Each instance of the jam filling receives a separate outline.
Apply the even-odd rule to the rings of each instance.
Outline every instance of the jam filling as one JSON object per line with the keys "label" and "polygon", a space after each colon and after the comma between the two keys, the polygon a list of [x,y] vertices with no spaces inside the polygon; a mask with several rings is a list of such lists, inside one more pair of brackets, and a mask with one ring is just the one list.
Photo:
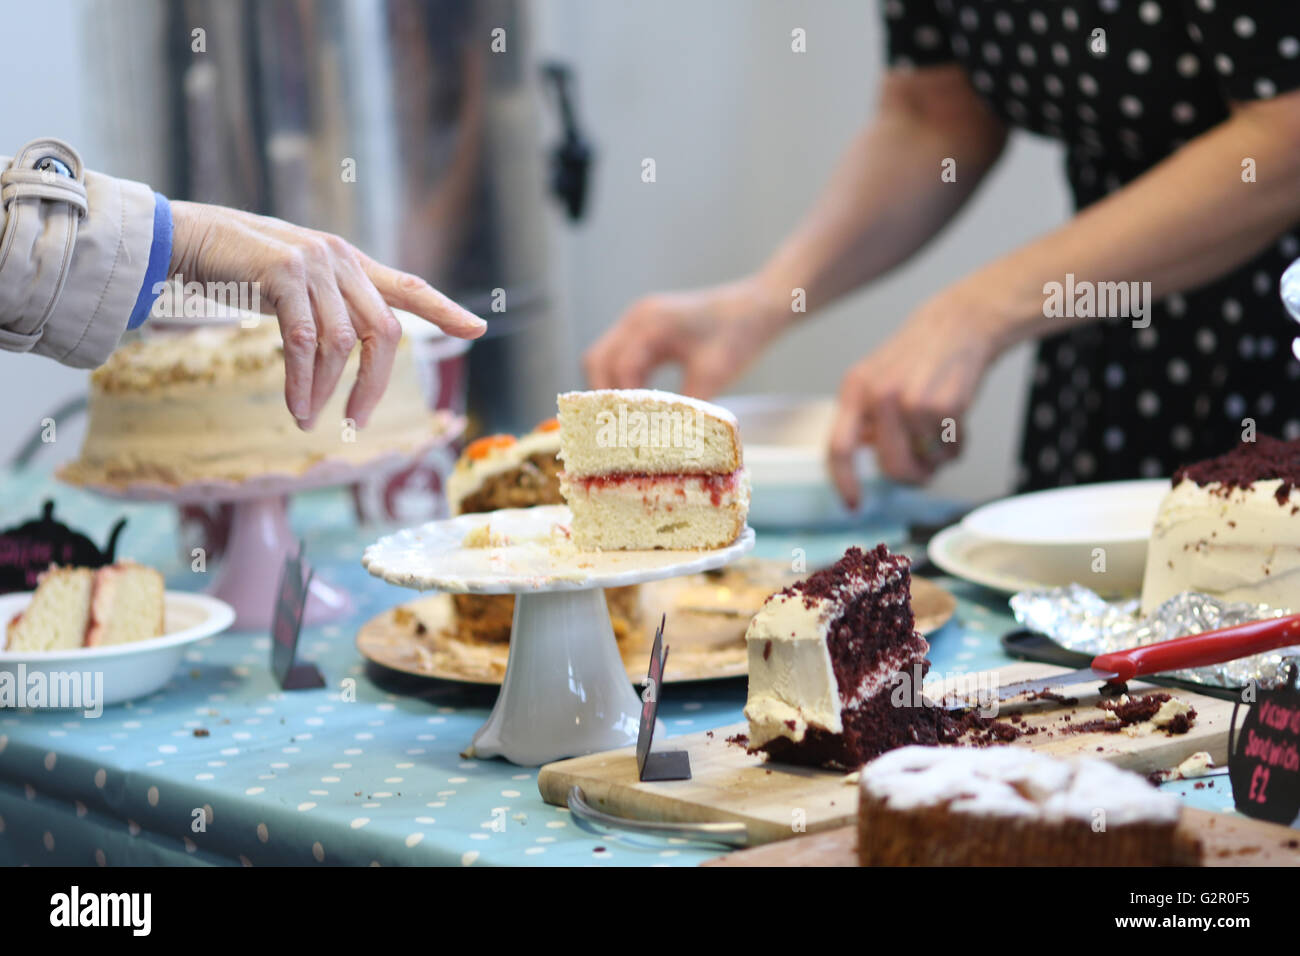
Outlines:
{"label": "jam filling", "polygon": [[716,507],[721,505],[723,495],[734,490],[739,482],[740,470],[728,474],[704,473],[651,474],[647,473],[617,473],[605,475],[582,476],[572,480],[587,492],[597,488],[627,487],[644,492],[663,485],[679,485],[675,492],[682,497],[692,481],[697,482],[701,490],[709,493],[711,504]]}

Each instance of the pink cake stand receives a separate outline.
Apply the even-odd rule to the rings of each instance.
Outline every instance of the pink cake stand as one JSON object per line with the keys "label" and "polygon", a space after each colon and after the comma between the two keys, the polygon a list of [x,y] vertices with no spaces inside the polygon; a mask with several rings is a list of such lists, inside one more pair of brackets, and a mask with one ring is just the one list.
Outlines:
{"label": "pink cake stand", "polygon": [[[125,485],[68,483],[116,500],[179,504],[231,502],[233,513],[228,544],[214,582],[207,592],[231,605],[235,611],[234,631],[258,631],[270,629],[283,560],[298,546],[288,521],[288,496],[293,493],[327,487],[346,485],[405,467],[437,447],[454,440],[465,428],[465,418],[441,411],[440,426],[435,438],[414,450],[384,454],[360,463],[325,459],[299,474],[263,474],[240,481],[213,480],[174,486],[155,482],[137,482]],[[313,577],[303,615],[306,624],[324,623],[350,613],[354,605],[346,592]]]}

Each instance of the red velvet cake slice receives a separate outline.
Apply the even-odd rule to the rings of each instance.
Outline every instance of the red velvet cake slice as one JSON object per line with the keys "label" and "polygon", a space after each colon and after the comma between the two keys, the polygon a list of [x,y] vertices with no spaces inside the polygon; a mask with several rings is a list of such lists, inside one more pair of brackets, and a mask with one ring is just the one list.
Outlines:
{"label": "red velvet cake slice", "polygon": [[[927,668],[928,643],[915,629],[910,600],[910,563],[905,556],[891,554],[883,544],[868,552],[851,547],[835,565],[769,597],[747,630],[749,685],[745,714],[749,722],[749,749],[782,762],[855,769],[885,751],[910,744],[940,742],[936,708],[912,705],[920,693],[894,694],[900,671],[911,681],[920,679]],[[894,706],[894,696],[907,699],[903,706]]]}

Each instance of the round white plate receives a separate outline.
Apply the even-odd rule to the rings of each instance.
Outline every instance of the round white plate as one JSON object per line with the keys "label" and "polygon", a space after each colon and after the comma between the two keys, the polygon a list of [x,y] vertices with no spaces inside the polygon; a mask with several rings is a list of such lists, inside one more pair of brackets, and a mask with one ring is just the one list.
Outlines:
{"label": "round white plate", "polygon": [[[203,594],[167,591],[164,597],[164,634],[158,638],[118,645],[40,652],[10,652],[0,648],[0,676],[0,683],[11,681],[31,687],[33,675],[42,672],[47,687],[59,680],[66,685],[70,675],[79,675],[74,682],[95,700],[84,700],[75,709],[90,711],[150,694],[164,685],[176,671],[186,646],[227,629],[234,620],[234,610],[223,601]],[[0,595],[0,636],[11,619],[26,607],[32,597],[31,591]]]}
{"label": "round white plate", "polygon": [[[362,563],[372,574],[398,586],[469,593],[509,593],[573,591],[624,586],[709,570],[729,563],[753,548],[756,534],[747,526],[733,543],[723,548],[707,551],[681,551],[665,550],[582,552],[568,546],[556,529],[570,526],[573,516],[566,505],[550,505],[463,515],[401,530],[364,549]],[[467,536],[486,527],[490,536],[510,543],[494,547],[474,547],[465,545]]]}
{"label": "round white plate", "polygon": [[1042,548],[985,539],[970,533],[960,523],[943,530],[932,538],[927,549],[930,560],[948,574],[1008,594],[1032,589],[1063,587],[1076,582],[1084,584],[1101,594],[1114,597],[1132,597],[1141,590],[1146,541],[1141,542],[1140,560],[1117,564],[1108,560],[1105,572],[1094,571],[1094,561],[1090,549],[1063,550],[1046,560]]}
{"label": "round white plate", "polygon": [[974,510],[963,519],[962,525],[967,532],[985,539],[1027,545],[1075,546],[1102,547],[1140,543],[1144,546],[1149,537],[1160,502],[1171,487],[1168,478],[1091,484],[1029,493],[1000,500]]}
{"label": "round white plate", "polygon": [[1106,595],[1127,595],[1140,592],[1149,538],[1160,503],[1170,487],[1166,478],[1091,484],[1031,493],[1001,500],[972,511],[961,523],[968,566],[972,561],[999,577],[1028,578],[1036,586],[1061,586],[1077,583]]}

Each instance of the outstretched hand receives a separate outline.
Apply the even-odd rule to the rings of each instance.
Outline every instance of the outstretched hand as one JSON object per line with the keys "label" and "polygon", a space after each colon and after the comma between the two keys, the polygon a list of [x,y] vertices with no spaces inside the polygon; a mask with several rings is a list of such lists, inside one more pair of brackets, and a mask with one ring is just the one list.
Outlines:
{"label": "outstretched hand", "polygon": [[310,429],[340,379],[346,360],[359,341],[361,346],[360,367],[346,406],[346,416],[363,428],[387,386],[402,330],[390,306],[408,310],[458,338],[476,338],[484,332],[487,324],[446,297],[422,279],[375,262],[336,235],[296,226],[281,220],[218,206],[176,201],[171,204],[174,232],[170,274],[183,276],[185,281],[256,282],[277,314],[284,345],[286,372],[285,401],[301,428]]}

